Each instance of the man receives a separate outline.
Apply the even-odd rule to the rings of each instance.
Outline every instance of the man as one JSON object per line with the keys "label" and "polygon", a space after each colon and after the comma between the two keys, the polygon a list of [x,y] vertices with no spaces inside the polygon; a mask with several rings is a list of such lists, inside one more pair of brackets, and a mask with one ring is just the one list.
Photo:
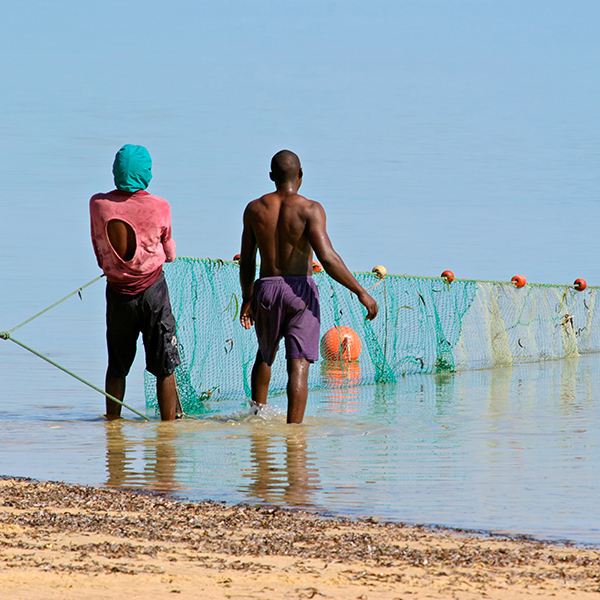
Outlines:
{"label": "man", "polygon": [[[162,265],[175,259],[175,243],[171,236],[171,216],[168,201],[144,191],[152,178],[150,154],[144,146],[124,145],[116,155],[112,170],[117,190],[94,195],[90,201],[91,231],[93,245],[98,264],[106,276],[108,364],[105,391],[120,400],[124,399],[126,378],[135,357],[138,335],[142,333],[145,349],[147,370],[157,377],[157,395],[162,420],[175,420],[178,401],[174,373],[175,367],[180,364],[175,327],[167,287],[162,270]],[[106,404],[107,420],[120,418],[121,405],[107,398]]]}
{"label": "man", "polygon": [[[259,407],[266,404],[272,366],[281,337],[285,337],[288,378],[288,423],[301,423],[304,416],[308,392],[307,384],[309,364],[318,359],[320,319],[318,291],[312,276],[312,258],[313,250],[325,270],[331,277],[357,295],[359,301],[367,308],[367,320],[375,319],[378,309],[375,300],[362,288],[333,248],[326,230],[326,214],[321,205],[298,194],[303,175],[299,159],[292,151],[282,150],[272,158],[270,177],[277,187],[275,191],[249,203],[245,210],[240,263],[240,277],[243,300],[240,317],[241,324],[248,330],[255,322],[259,348],[251,377],[252,400]],[[260,278],[254,283],[257,248],[261,257]]]}

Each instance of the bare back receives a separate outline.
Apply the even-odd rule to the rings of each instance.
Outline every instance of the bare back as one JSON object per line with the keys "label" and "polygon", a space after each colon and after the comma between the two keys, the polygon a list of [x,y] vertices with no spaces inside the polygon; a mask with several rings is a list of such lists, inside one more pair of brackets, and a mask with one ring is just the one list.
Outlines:
{"label": "bare back", "polygon": [[107,229],[109,240],[115,251],[123,261],[128,262],[134,257],[137,245],[135,233],[130,225],[123,221],[117,219],[113,219],[108,222]]}
{"label": "bare back", "polygon": [[377,304],[358,282],[333,248],[326,229],[326,214],[320,203],[306,199],[297,193],[301,185],[303,174],[298,157],[289,151],[283,149],[273,157],[270,177],[277,189],[248,204],[245,211],[240,258],[240,282],[242,290],[242,307],[240,313],[240,321],[245,328],[252,327],[253,320],[250,309],[256,269],[256,252],[260,252],[261,260],[260,277],[287,276],[311,276],[313,251],[329,276],[358,296],[359,301],[367,308],[367,319],[373,319],[377,313]]}
{"label": "bare back", "polygon": [[245,214],[245,226],[251,228],[261,257],[260,277],[288,275],[312,275],[312,260],[313,252],[308,235],[311,218],[320,207],[318,203],[309,200],[299,194],[279,190],[265,195],[249,204]]}

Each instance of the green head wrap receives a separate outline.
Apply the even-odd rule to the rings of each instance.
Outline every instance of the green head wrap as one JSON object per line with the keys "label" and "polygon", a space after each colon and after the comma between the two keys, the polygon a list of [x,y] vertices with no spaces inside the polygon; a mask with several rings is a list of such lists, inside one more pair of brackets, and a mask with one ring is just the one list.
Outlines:
{"label": "green head wrap", "polygon": [[144,146],[127,144],[120,149],[116,155],[113,167],[113,172],[115,184],[119,190],[133,193],[147,188],[152,177],[151,166],[152,168],[152,161],[148,151]]}

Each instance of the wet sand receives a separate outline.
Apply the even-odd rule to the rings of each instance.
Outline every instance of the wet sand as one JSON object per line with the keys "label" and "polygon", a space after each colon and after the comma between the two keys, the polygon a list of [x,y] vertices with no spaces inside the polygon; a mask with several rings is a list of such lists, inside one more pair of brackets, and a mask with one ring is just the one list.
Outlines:
{"label": "wet sand", "polygon": [[209,502],[187,504],[164,495],[4,478],[0,483],[0,597],[15,599],[68,599],[243,598],[285,599],[290,598],[390,599],[545,598],[600,598],[600,553],[597,549],[441,529],[326,517],[305,512],[266,507],[234,506]]}

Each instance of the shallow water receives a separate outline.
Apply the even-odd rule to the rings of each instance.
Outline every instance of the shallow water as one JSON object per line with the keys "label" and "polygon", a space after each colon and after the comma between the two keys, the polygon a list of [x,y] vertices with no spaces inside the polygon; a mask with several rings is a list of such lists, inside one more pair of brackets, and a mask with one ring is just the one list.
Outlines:
{"label": "shallow water", "polygon": [[[31,367],[28,393],[14,394],[19,406],[3,411],[0,421],[0,474],[161,491],[192,499],[274,504],[355,516],[372,516],[387,520],[529,534],[543,538],[573,540],[581,543],[600,544],[600,514],[597,508],[600,491],[600,355],[489,370],[440,375],[412,375],[394,384],[331,389],[311,393],[304,426],[285,425],[285,397],[273,397],[269,409],[254,417],[243,399],[209,404],[210,415],[169,424],[131,419],[106,424],[101,418],[102,399],[61,374],[41,368],[20,349],[11,355],[16,374]],[[137,408],[142,407],[134,385],[128,399]],[[56,402],[57,390],[62,394],[62,402]]]}
{"label": "shallow water", "polygon": [[[163,5],[133,1],[124,6],[40,3],[42,18],[32,19],[29,3],[13,4],[0,21],[1,76],[0,147],[0,330],[10,328],[98,274],[89,237],[88,198],[112,187],[111,162],[122,143],[146,144],[155,160],[151,191],[170,200],[179,255],[230,258],[239,251],[242,212],[247,201],[270,190],[269,157],[284,146],[299,152],[305,170],[303,193],[324,203],[332,241],[351,269],[367,271],[381,263],[391,272],[433,276],[451,268],[458,277],[507,280],[521,272],[531,281],[569,283],[579,276],[598,284],[600,155],[598,7],[589,3],[524,2],[303,3],[303,8],[271,1]],[[598,413],[600,356],[445,376],[411,376],[392,385],[312,393],[304,427],[284,426],[284,398],[273,398],[274,409],[260,418],[250,417],[244,400],[213,405],[207,419],[167,425],[137,421],[105,424],[102,397],[7,341],[0,341],[0,474],[164,490],[189,498],[274,503],[404,521],[500,530],[600,544]],[[105,366],[103,285],[98,284],[14,334],[19,339],[101,387]],[[142,364],[138,361],[128,381],[127,401],[139,409],[144,406]]]}

